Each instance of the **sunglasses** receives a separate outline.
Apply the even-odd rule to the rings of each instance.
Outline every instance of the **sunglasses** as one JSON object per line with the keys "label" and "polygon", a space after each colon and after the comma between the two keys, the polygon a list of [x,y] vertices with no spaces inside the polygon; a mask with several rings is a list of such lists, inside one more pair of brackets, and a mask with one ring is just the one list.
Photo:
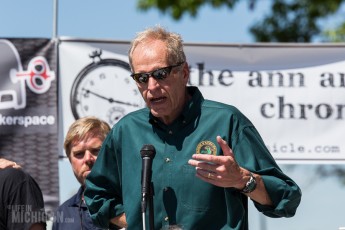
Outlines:
{"label": "sunglasses", "polygon": [[132,73],[130,76],[138,83],[147,83],[148,80],[151,75],[154,79],[159,80],[165,79],[170,73],[172,69],[172,68],[177,67],[183,64],[185,62],[181,62],[177,64],[157,69],[153,71],[144,73]]}

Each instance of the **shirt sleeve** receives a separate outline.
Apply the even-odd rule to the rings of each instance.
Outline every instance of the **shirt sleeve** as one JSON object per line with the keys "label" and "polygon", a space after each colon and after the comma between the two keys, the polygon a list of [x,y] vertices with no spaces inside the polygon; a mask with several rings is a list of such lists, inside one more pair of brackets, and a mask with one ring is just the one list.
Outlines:
{"label": "shirt sleeve", "polygon": [[256,208],[260,211],[265,215],[271,217],[291,217],[295,215],[296,210],[299,205],[301,198],[301,191],[297,184],[288,177],[282,178],[271,176],[263,175],[262,177],[267,191],[273,203],[273,207],[267,206],[262,205],[254,201],[253,201]]}
{"label": "shirt sleeve", "polygon": [[251,125],[249,125],[239,132],[238,136],[234,140],[232,144],[235,157],[240,166],[260,175],[261,175],[267,191],[273,203],[273,206],[265,206],[253,201],[256,208],[265,215],[271,217],[293,217],[298,207],[299,206],[302,194],[300,188],[292,179],[282,172],[267,148],[255,127]]}
{"label": "shirt sleeve", "polygon": [[124,212],[122,202],[120,184],[121,182],[119,173],[115,173],[120,171],[118,162],[121,160],[116,157],[116,151],[113,144],[112,131],[104,141],[96,161],[90,173],[86,179],[86,186],[84,194],[84,198],[92,220],[95,225],[102,228],[110,228],[110,219]]}

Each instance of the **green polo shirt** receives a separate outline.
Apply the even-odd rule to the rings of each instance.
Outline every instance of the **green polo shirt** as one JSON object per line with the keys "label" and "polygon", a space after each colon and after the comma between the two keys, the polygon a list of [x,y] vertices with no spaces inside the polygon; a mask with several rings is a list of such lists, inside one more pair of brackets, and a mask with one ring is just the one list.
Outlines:
{"label": "green polo shirt", "polygon": [[[196,151],[203,154],[213,153],[217,155],[223,155],[222,150],[215,140],[218,134],[227,141],[232,149],[239,165],[255,173],[262,175],[266,188],[274,204],[271,208],[254,202],[257,209],[270,217],[290,217],[294,215],[301,198],[301,192],[297,184],[282,172],[267,149],[259,134],[253,125],[239,110],[232,106],[204,99],[197,87],[188,87],[189,92],[192,96],[192,100],[187,104],[179,118],[170,125],[165,125],[152,115],[147,108],[136,111],[122,118],[113,128],[104,142],[96,162],[86,181],[85,200],[94,223],[102,227],[107,227],[111,218],[125,211],[129,230],[142,229],[141,195],[141,175],[142,161],[140,150],[144,144],[152,144],[156,150],[156,154],[152,164],[152,181],[154,188],[153,206],[154,210],[154,229],[160,229],[168,225],[179,225],[188,230],[248,229],[247,204],[247,197],[232,188],[221,188],[202,181],[195,176],[195,168],[186,163]],[[146,212],[147,230],[149,221],[149,208]]]}

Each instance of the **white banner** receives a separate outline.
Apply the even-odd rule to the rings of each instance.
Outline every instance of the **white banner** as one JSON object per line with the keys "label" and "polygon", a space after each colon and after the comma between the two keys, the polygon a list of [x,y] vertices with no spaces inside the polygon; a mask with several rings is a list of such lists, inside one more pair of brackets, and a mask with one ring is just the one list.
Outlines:
{"label": "white banner", "polygon": [[[241,45],[185,44],[187,59],[191,69],[190,85],[198,86],[205,98],[231,104],[240,109],[253,123],[257,128],[275,159],[284,163],[311,162],[339,163],[345,161],[345,143],[342,138],[345,131],[345,46],[325,45]],[[59,46],[59,60],[62,102],[63,123],[65,132],[72,121],[79,116],[88,115],[95,115],[113,124],[125,114],[145,106],[129,74],[127,51],[129,47],[129,42],[95,41],[82,41],[62,39]]]}

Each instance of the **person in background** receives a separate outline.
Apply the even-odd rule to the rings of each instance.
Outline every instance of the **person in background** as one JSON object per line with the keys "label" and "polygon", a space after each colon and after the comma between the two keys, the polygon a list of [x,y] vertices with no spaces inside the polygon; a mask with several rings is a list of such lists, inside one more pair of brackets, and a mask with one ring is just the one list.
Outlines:
{"label": "person in background", "polygon": [[114,126],[104,142],[92,171],[86,179],[85,201],[95,224],[103,227],[124,209],[128,226],[130,230],[142,229],[143,218],[141,214],[141,171],[142,159],[139,152],[144,144],[151,144],[157,149],[152,165],[152,181],[154,193],[153,202],[154,218],[153,229],[165,229],[176,225],[183,229],[214,230],[222,229],[243,230],[249,228],[248,217],[248,198],[253,201],[257,210],[270,217],[293,217],[301,200],[301,191],[298,185],[281,170],[269,152],[255,127],[248,118],[233,106],[205,99],[197,87],[187,86],[190,70],[183,48],[181,35],[167,31],[159,25],[139,33],[131,43],[129,54],[129,61],[134,79],[148,107],[128,114]]}
{"label": "person in background", "polygon": [[31,175],[24,171],[21,166],[12,161],[0,157],[0,229],[5,230],[42,230],[46,229],[46,217],[44,209],[44,202],[41,190],[39,186],[31,176]]}
{"label": "person in background", "polygon": [[[99,229],[93,225],[93,224],[85,204],[83,195],[85,186],[85,179],[90,172],[96,160],[103,141],[108,133],[110,129],[109,125],[105,122],[95,117],[90,116],[78,119],[69,128],[64,143],[65,152],[70,162],[76,178],[81,185],[77,193],[58,207],[56,214],[56,218],[53,223],[53,230],[72,230],[76,229],[80,230]],[[115,225],[110,225],[105,228],[118,229]]]}

